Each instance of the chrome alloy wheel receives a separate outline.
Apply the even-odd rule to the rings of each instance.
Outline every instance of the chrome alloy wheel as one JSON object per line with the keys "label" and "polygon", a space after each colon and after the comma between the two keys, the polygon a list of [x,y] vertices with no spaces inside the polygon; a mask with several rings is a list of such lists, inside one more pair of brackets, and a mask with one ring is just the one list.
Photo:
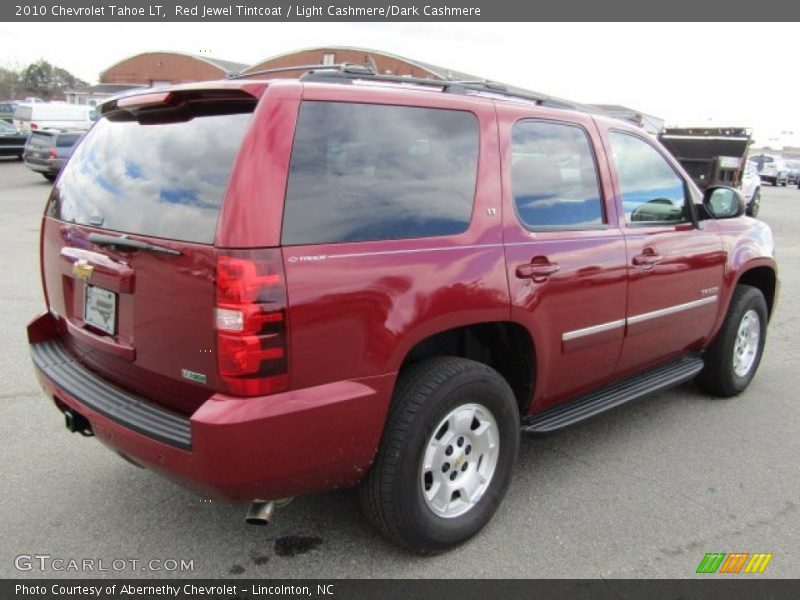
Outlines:
{"label": "chrome alloy wheel", "polygon": [[436,427],[426,446],[420,470],[422,492],[427,506],[438,516],[445,518],[455,518],[467,512],[477,504],[489,486],[497,466],[500,440],[498,425],[490,411],[480,404],[471,403],[455,407]]}
{"label": "chrome alloy wheel", "polygon": [[745,377],[751,369],[754,363],[758,353],[760,343],[761,331],[761,322],[758,313],[754,310],[750,308],[743,316],[740,322],[736,336],[733,354],[733,370],[738,377]]}

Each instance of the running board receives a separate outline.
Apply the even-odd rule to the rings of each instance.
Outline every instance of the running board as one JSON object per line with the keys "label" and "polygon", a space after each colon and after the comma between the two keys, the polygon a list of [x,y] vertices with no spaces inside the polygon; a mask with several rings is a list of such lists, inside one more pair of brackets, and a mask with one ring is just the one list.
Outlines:
{"label": "running board", "polygon": [[563,404],[525,418],[522,424],[522,432],[528,434],[540,434],[549,433],[578,423],[612,409],[655,392],[669,388],[691,379],[701,371],[704,365],[703,359],[695,355],[683,357],[677,360],[646,372],[612,384]]}

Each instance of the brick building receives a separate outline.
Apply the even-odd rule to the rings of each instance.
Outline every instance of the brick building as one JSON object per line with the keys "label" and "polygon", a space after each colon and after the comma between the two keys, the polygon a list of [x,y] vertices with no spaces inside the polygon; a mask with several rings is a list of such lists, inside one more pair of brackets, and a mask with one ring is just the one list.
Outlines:
{"label": "brick building", "polygon": [[[299,66],[329,64],[352,63],[370,66],[379,73],[433,79],[478,79],[477,77],[449,69],[405,58],[381,51],[351,47],[327,46],[299,50],[267,58],[245,69],[242,74],[254,73],[261,70]],[[262,77],[296,77],[306,70],[298,69],[280,73],[266,75]]]}
{"label": "brick building", "polygon": [[224,79],[227,75],[237,73],[246,68],[246,64],[203,56],[172,52],[147,52],[129,57],[115,64],[104,71],[99,78],[101,84],[134,84],[153,86],[200,81]]}

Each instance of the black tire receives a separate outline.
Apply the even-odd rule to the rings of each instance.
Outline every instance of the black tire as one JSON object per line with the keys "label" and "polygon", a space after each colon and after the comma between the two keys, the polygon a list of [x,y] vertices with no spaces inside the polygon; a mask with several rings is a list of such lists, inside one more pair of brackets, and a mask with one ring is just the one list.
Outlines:
{"label": "black tire", "polygon": [[[768,311],[765,299],[761,291],[754,287],[740,284],[735,289],[725,320],[715,340],[704,355],[705,365],[696,380],[698,386],[707,393],[719,397],[731,397],[739,394],[746,389],[757,371],[763,353],[768,321]],[[752,363],[746,372],[737,374],[734,368],[734,354],[736,350],[737,333],[744,317],[750,311],[754,311],[758,317],[760,325],[756,353]]]}
{"label": "black tire", "polygon": [[[406,549],[423,554],[441,552],[469,539],[489,521],[505,495],[519,448],[520,426],[518,406],[508,383],[496,371],[481,363],[453,357],[438,357],[412,366],[400,375],[380,447],[375,462],[360,486],[360,498],[367,517],[385,536]],[[423,489],[427,476],[422,468],[422,462],[429,444],[442,429],[434,430],[452,412],[468,404],[479,404],[490,412],[495,421],[499,439],[496,465],[485,491],[465,513],[457,516],[440,516],[428,505]],[[479,466],[482,458],[472,462]],[[460,471],[457,463],[452,470]]]}
{"label": "black tire", "polygon": [[46,173],[42,173],[43,177],[49,181],[50,182],[54,182],[57,176],[52,174]]}
{"label": "black tire", "polygon": [[746,210],[746,214],[752,217],[757,217],[760,207],[760,188],[757,188],[754,193],[752,198]]}

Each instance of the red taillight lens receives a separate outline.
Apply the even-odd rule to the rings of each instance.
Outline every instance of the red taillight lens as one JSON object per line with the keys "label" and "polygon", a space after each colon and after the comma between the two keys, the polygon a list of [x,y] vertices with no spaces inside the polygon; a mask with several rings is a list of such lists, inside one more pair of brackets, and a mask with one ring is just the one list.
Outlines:
{"label": "red taillight lens", "polygon": [[52,147],[49,151],[49,158],[53,159],[57,158],[57,154],[55,149],[53,148]]}
{"label": "red taillight lens", "polygon": [[217,303],[214,316],[217,332],[217,351],[219,372],[229,391],[237,395],[262,395],[285,390],[288,386],[287,368],[286,297],[280,251],[275,249],[262,250],[230,251],[217,258],[216,281]]}
{"label": "red taillight lens", "polygon": [[34,123],[31,123],[30,128],[33,130],[37,130],[38,128],[38,124]]}
{"label": "red taillight lens", "polygon": [[282,285],[281,276],[277,273],[270,272],[269,265],[265,265],[264,261],[258,262],[252,260],[240,259],[227,256],[219,256],[217,264],[217,291],[219,303],[249,303],[257,300],[267,287]]}

